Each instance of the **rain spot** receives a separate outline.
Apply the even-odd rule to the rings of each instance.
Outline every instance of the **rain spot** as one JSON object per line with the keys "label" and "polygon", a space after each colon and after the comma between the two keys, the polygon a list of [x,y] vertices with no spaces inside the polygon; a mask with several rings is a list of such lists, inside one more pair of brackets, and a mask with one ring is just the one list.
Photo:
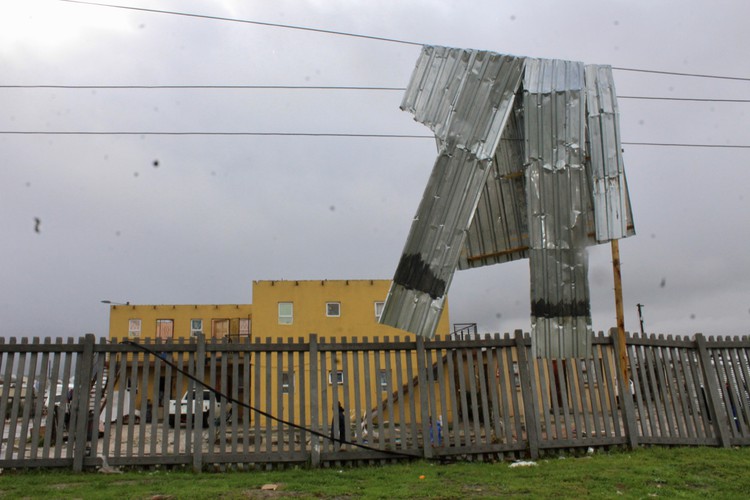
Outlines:
{"label": "rain spot", "polygon": [[336,208],[334,205],[331,205],[329,208],[330,211],[333,212],[337,209]]}
{"label": "rain spot", "polygon": [[615,20],[613,23],[614,26],[619,26],[619,24],[620,24],[618,20]]}
{"label": "rain spot", "polygon": [[642,119],[638,121],[639,126],[640,125],[644,125],[645,121],[644,123],[644,119],[643,121]]}
{"label": "rain spot", "polygon": [[116,231],[115,232],[115,236],[119,237],[121,234],[122,233],[118,230]]}
{"label": "rain spot", "polygon": [[516,20],[516,16],[515,15],[511,15],[510,18],[511,21],[515,21]]}
{"label": "rain spot", "polygon": [[697,317],[696,316],[695,314],[690,314],[690,319],[693,320]]}
{"label": "rain spot", "polygon": [[154,160],[153,163],[154,168],[158,168],[159,164],[159,161],[158,160]]}
{"label": "rain spot", "polygon": [[134,177],[138,177],[139,175],[139,171],[138,173],[137,171],[133,173]]}
{"label": "rain spot", "polygon": [[498,312],[498,313],[495,314],[496,319],[500,319],[502,316],[502,314]]}
{"label": "rain spot", "polygon": [[665,288],[666,284],[666,278],[662,278],[660,283],[660,287],[663,288]]}

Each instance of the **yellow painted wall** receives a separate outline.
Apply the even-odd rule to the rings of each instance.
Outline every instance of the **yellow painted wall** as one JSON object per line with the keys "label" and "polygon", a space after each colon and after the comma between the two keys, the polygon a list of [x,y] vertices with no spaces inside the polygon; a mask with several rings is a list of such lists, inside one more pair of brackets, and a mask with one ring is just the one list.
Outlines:
{"label": "yellow painted wall", "polygon": [[[263,339],[267,337],[274,339],[291,337],[295,339],[302,337],[308,340],[310,332],[327,339],[374,337],[404,337],[410,334],[392,327],[378,324],[375,314],[375,303],[385,301],[391,282],[390,280],[294,280],[290,281],[253,281],[254,337]],[[279,324],[278,307],[279,302],[293,302],[293,324]],[[446,306],[436,332],[439,336],[450,333],[450,325]],[[326,317],[326,302],[340,302],[341,317]]]}
{"label": "yellow painted wall", "polygon": [[220,320],[227,319],[236,323],[238,319],[252,319],[253,306],[249,304],[234,304],[230,305],[110,305],[110,320],[109,339],[119,339],[128,338],[129,319],[141,319],[141,339],[156,339],[157,320],[174,320],[174,338],[189,338],[191,331],[190,320],[195,319],[203,319],[203,334],[210,339],[212,335],[212,320]]}
{"label": "yellow painted wall", "polygon": [[[272,341],[301,338],[308,341],[312,332],[329,341],[345,338],[349,341],[389,337],[392,341],[396,337],[412,340],[413,334],[377,323],[375,302],[384,302],[391,284],[391,280],[292,280],[288,281],[257,281],[253,282],[254,338],[263,340],[269,337]],[[283,367],[279,367],[279,358],[273,355],[270,359],[272,379],[271,395],[267,393],[265,387],[261,388],[258,406],[264,410],[284,418],[301,414],[298,402],[290,406],[286,395],[280,400],[277,396],[280,391],[277,372],[291,370],[285,358],[281,358]],[[364,387],[365,378],[362,364],[359,372],[361,407],[366,411],[379,407],[392,391],[396,390],[396,380],[392,381],[388,391],[381,391],[377,377],[376,366],[385,371],[384,353],[375,362],[375,354],[371,353],[369,357],[372,373],[370,380],[371,388]],[[348,398],[352,404],[355,389],[351,383],[341,385],[329,383],[327,375],[343,368],[340,352],[332,359],[328,358],[325,373],[321,372],[319,384],[327,386],[328,401],[322,403],[319,417],[329,420],[332,413],[332,391],[337,389],[339,400],[344,401],[344,386],[349,388]],[[278,305],[282,302],[291,302],[293,306],[292,324],[279,324]],[[447,303],[435,334],[442,336],[450,334],[450,326]],[[340,302],[340,317],[326,317],[327,302]],[[364,394],[368,390],[372,390],[370,408],[365,408]],[[266,357],[260,357],[258,361],[262,374],[266,369]],[[293,366],[293,378],[299,383],[300,366]],[[418,388],[411,388],[408,398],[419,397]],[[416,353],[412,352],[412,365],[416,373]],[[403,353],[391,353],[392,356],[402,356],[401,365],[406,363]],[[397,402],[393,408],[398,409],[403,402]],[[311,414],[308,408],[306,413],[308,420]]]}

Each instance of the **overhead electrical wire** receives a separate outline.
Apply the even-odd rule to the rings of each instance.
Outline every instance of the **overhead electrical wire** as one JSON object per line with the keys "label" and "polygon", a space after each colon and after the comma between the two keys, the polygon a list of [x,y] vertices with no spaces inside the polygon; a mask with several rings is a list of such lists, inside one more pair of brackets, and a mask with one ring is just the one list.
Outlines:
{"label": "overhead electrical wire", "polygon": [[237,89],[242,90],[246,89],[253,90],[353,90],[376,91],[405,91],[406,87],[362,86],[323,86],[301,85],[0,85],[0,88],[17,89],[77,89],[108,90],[139,90],[168,89],[231,90]]}
{"label": "overhead electrical wire", "polygon": [[[416,46],[430,45],[425,43],[409,40],[360,34],[356,33],[316,28],[305,26],[266,22],[253,20],[224,17],[175,11],[146,8],[80,0],[57,0],[62,2],[110,8],[195,18],[255,25],[312,32],[387,42]],[[726,76],[695,73],[643,69],[612,66],[612,70],[657,74],[675,76],[745,81],[750,81],[749,77]]]}
{"label": "overhead electrical wire", "polygon": [[624,96],[618,95],[616,99],[645,100],[676,101],[687,102],[701,102],[724,103],[750,103],[750,99],[734,99],[712,98],[700,98],[678,97],[645,96]]}
{"label": "overhead electrical wire", "polygon": [[[180,84],[164,85],[75,85],[50,84],[0,84],[0,89],[49,89],[72,90],[312,90],[335,91],[405,91],[407,87],[378,86],[308,85],[223,85],[219,84],[203,85]],[[642,96],[619,95],[617,99],[638,100],[653,100],[695,102],[735,103],[750,103],[750,99],[699,98],[685,97]]]}
{"label": "overhead electrical wire", "polygon": [[58,0],[63,2],[80,4],[136,11],[205,19],[256,25],[313,32],[358,38],[417,46],[422,46],[423,44],[417,42],[392,38],[375,36],[332,30],[285,24],[233,18],[189,13],[145,8],[85,1],[79,0]]}
{"label": "overhead electrical wire", "polygon": [[[293,132],[234,132],[212,131],[28,131],[14,131],[0,130],[0,135],[32,135],[79,136],[230,136],[289,137],[318,137],[341,138],[373,138],[396,139],[435,139],[434,135],[396,134],[350,133],[333,133]],[[736,149],[750,149],[750,145],[681,143],[621,141],[622,146],[684,147],[703,148]]]}
{"label": "overhead electrical wire", "polygon": [[[434,139],[431,135],[335,133],[277,132],[257,132],[147,131],[0,131],[0,135],[109,135],[158,136],[267,136],[290,137],[320,137]],[[331,90],[378,91],[404,91],[405,87],[369,86],[318,86],[296,85],[0,85],[4,89],[112,89],[116,90],[139,89],[218,89],[222,90],[243,89],[268,90]],[[173,11],[146,8],[80,0],[58,0],[62,2],[153,13],[240,23],[337,35],[418,46],[425,44],[414,41],[302,26]],[[749,103],[750,99],[693,98],[687,97],[634,96],[619,96],[619,99],[677,101],[724,103]],[[674,76],[724,79],[729,80],[750,81],[750,78],[619,67],[612,67],[612,70],[659,74]],[[750,145],[701,144],[683,143],[648,142],[622,142],[623,145],[636,146],[718,148],[750,148]]]}
{"label": "overhead electrical wire", "polygon": [[356,138],[386,138],[409,139],[435,139],[432,135],[386,134],[362,133],[325,133],[303,132],[240,132],[206,131],[6,131],[0,130],[0,135],[79,135],[84,136],[88,135],[99,136],[211,136],[268,136],[291,137],[333,137]]}
{"label": "overhead electrical wire", "polygon": [[700,78],[719,79],[741,81],[750,81],[750,78],[745,77],[727,76],[703,74],[682,72],[665,71],[618,67],[613,66],[612,69],[614,70],[632,72],[637,72],[675,76],[689,77]]}

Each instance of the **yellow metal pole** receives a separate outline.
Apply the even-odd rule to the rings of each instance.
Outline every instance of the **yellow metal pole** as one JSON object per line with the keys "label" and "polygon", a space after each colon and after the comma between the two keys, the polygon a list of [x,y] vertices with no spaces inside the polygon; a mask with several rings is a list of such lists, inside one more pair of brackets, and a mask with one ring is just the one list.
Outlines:
{"label": "yellow metal pole", "polygon": [[619,363],[621,375],[626,382],[629,380],[629,369],[625,338],[624,319],[624,312],[622,294],[622,284],[620,267],[619,244],[618,239],[611,239],[612,260],[614,279],[614,289],[617,323],[617,340],[619,347],[620,356]]}

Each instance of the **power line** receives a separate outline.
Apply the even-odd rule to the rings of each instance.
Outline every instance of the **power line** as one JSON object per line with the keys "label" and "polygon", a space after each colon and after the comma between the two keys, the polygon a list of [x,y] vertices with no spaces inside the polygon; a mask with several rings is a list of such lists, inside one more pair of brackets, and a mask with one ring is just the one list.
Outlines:
{"label": "power line", "polygon": [[[19,84],[0,84],[0,89],[50,89],[73,90],[199,90],[303,90],[344,91],[406,91],[406,87],[374,86],[350,86],[334,85],[326,86],[304,85],[196,85],[184,84],[162,85],[77,85],[35,84],[25,85]],[[651,100],[689,102],[738,103],[750,103],[750,99],[697,98],[685,97],[641,96],[619,95],[617,99],[634,100]]]}
{"label": "power line", "polygon": [[406,87],[364,86],[320,86],[298,85],[0,85],[0,88],[15,89],[66,89],[121,90],[141,90],[164,89],[215,89],[224,90],[229,89],[272,90],[354,90],[377,91],[405,91]]}
{"label": "power line", "polygon": [[83,136],[203,136],[267,136],[290,137],[331,137],[354,138],[385,138],[408,139],[434,139],[433,135],[386,134],[356,133],[319,133],[297,132],[243,132],[179,131],[0,131],[0,135],[45,135],[72,136],[76,135]]}
{"label": "power line", "polygon": [[[172,15],[186,17],[238,23],[304,31],[343,36],[417,46],[429,45],[425,43],[408,40],[362,34],[302,26],[225,17],[165,10],[153,9],[79,0],[58,0],[63,2],[102,7],[151,13]],[[673,76],[691,77],[743,81],[750,81],[750,78],[744,77],[716,75],[658,70],[652,70],[635,68],[617,67],[613,66],[612,70],[657,74]]]}
{"label": "power line", "polygon": [[[0,135],[44,135],[67,136],[223,136],[296,137],[362,138],[395,139],[434,139],[434,135],[396,134],[350,133],[319,133],[297,132],[238,132],[216,131],[27,131],[18,131],[0,130]],[[640,142],[624,141],[620,143],[624,146],[684,147],[699,148],[744,149],[750,149],[750,145],[679,143],[657,142]]]}
{"label": "power line", "polygon": [[644,146],[667,147],[678,147],[701,148],[737,149],[750,149],[750,145],[740,145],[718,144],[705,144],[683,143],[672,143],[650,142],[628,142],[624,141],[620,143],[624,146]]}
{"label": "power line", "polygon": [[380,41],[418,46],[422,46],[422,43],[392,38],[367,35],[358,34],[354,33],[301,26],[242,19],[197,14],[173,11],[144,8],[78,0],[58,0],[64,2],[119,9],[179,16],[204,19],[248,24],[313,32]]}
{"label": "power line", "polygon": [[645,96],[617,96],[618,99],[645,100],[677,101],[686,102],[702,102],[725,103],[750,103],[750,99],[732,99],[710,98],[698,98],[676,97]]}
{"label": "power line", "polygon": [[612,69],[621,71],[636,72],[648,73],[675,76],[691,77],[702,78],[719,79],[741,81],[750,81],[750,78],[743,77],[727,76],[692,73],[666,71],[639,69],[634,68],[614,67],[613,65]]}

